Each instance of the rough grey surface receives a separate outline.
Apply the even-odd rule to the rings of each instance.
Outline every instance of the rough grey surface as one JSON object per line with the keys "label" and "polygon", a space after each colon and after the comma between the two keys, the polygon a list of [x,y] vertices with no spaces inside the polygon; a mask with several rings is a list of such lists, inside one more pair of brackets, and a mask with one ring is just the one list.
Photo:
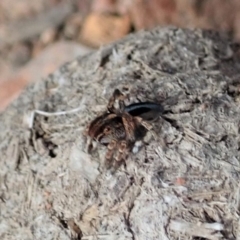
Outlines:
{"label": "rough grey surface", "polygon": [[[240,195],[239,113],[240,71],[239,48],[227,39],[215,33],[198,30],[194,31],[171,28],[159,28],[152,31],[138,33],[65,65],[44,81],[31,85],[0,117],[0,239],[147,239],[240,239],[239,203]],[[111,174],[104,168],[104,156],[106,149],[100,145],[93,155],[86,154],[86,142],[83,132],[88,123],[98,114],[105,110],[108,99],[115,88],[130,93],[129,103],[149,100],[161,103],[165,109],[165,115],[152,124],[159,140],[150,139],[137,154],[132,154],[116,173]]]}

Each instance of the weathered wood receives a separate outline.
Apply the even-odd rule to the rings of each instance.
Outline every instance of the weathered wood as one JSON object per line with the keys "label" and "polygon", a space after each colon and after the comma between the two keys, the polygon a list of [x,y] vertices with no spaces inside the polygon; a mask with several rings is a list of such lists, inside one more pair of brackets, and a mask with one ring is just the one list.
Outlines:
{"label": "weathered wood", "polygon": [[[239,48],[226,38],[212,32],[197,30],[185,30],[173,28],[159,28],[149,32],[140,32],[65,65],[54,74],[43,81],[30,86],[0,117],[0,160],[0,179],[1,183],[0,202],[0,231],[1,239],[191,239],[198,237],[209,239],[240,239],[239,210],[240,155],[239,150],[239,101],[240,71]],[[100,145],[92,155],[86,154],[86,140],[83,135],[86,126],[95,116],[106,108],[107,101],[115,88],[130,93],[129,103],[144,101],[155,101],[164,105],[165,113],[153,123],[153,128],[159,138],[158,142],[150,137],[139,153],[130,155],[125,165],[112,175],[106,171],[103,161],[106,149]]]}

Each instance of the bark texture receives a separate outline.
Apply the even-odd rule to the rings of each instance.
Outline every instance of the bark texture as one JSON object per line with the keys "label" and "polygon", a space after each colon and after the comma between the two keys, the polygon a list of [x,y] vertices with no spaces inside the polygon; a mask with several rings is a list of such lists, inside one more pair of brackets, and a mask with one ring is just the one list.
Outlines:
{"label": "bark texture", "polygon": [[[240,195],[240,154],[239,150],[240,142],[239,134],[240,52],[238,46],[225,37],[213,32],[197,30],[187,30],[172,28],[158,28],[151,31],[140,32],[65,65],[46,79],[28,87],[24,92],[0,117],[0,233],[1,239],[130,239],[136,240],[175,239],[240,239],[239,203]],[[150,136],[138,154],[131,154],[125,163],[113,174],[109,173],[104,166],[105,147],[99,146],[92,155],[86,154],[86,140],[83,133],[88,123],[105,109],[109,98],[115,88],[130,93],[128,103],[143,101],[153,101],[163,104],[165,111],[164,115],[151,124],[159,139],[155,140]]]}

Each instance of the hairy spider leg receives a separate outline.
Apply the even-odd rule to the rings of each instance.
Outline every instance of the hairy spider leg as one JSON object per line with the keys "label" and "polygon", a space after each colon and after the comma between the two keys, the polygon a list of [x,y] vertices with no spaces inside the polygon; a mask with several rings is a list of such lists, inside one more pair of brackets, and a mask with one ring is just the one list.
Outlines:
{"label": "hairy spider leg", "polygon": [[[114,93],[113,94],[109,100],[107,108],[109,112],[115,113],[118,114],[123,112],[125,107],[124,100],[126,98],[119,89],[115,89]],[[116,109],[114,105],[116,101],[117,99],[119,102],[119,110]]]}
{"label": "hairy spider leg", "polygon": [[[108,121],[116,117],[116,115],[114,114],[104,113],[103,115],[99,116],[91,122],[87,129],[85,133],[87,137],[87,152],[90,153],[93,149],[93,140],[98,141],[98,139],[96,139],[96,135],[99,139],[100,138],[102,134],[97,134],[97,133],[102,126]],[[105,131],[104,134],[106,134]]]}
{"label": "hairy spider leg", "polygon": [[122,140],[118,145],[118,149],[115,159],[118,163],[119,162],[125,159],[125,158],[127,154],[128,149],[127,148],[127,142],[124,140]]}
{"label": "hairy spider leg", "polygon": [[126,134],[126,138],[128,142],[134,143],[136,141],[135,137],[136,121],[135,122],[136,117],[134,117],[129,114],[125,112],[124,111],[122,118],[123,123]]}
{"label": "hairy spider leg", "polygon": [[94,135],[96,131],[102,123],[103,119],[105,118],[105,114],[104,114],[100,116],[99,116],[93,120],[87,128],[85,132],[85,133],[87,137],[87,152],[90,153],[93,149],[93,145]]}
{"label": "hairy spider leg", "polygon": [[108,145],[107,148],[107,152],[105,156],[106,164],[108,169],[111,165],[111,161],[112,163],[114,153],[117,145],[117,141],[116,140],[112,140]]}
{"label": "hairy spider leg", "polygon": [[117,170],[122,163],[122,162],[126,160],[128,154],[127,143],[125,140],[123,140],[119,143],[118,144],[116,140],[113,140],[109,143],[107,152],[105,157],[106,161],[106,165],[108,169],[111,167],[115,170],[113,171]]}
{"label": "hairy spider leg", "polygon": [[144,127],[149,131],[150,131],[153,136],[156,141],[158,138],[156,134],[152,129],[153,128],[152,125],[145,121],[140,117],[134,117],[137,122]]}
{"label": "hairy spider leg", "polygon": [[124,140],[123,140],[118,144],[117,149],[118,147],[116,154],[113,164],[113,168],[115,171],[121,166],[122,162],[126,160],[128,156],[129,152],[128,145],[126,141]]}

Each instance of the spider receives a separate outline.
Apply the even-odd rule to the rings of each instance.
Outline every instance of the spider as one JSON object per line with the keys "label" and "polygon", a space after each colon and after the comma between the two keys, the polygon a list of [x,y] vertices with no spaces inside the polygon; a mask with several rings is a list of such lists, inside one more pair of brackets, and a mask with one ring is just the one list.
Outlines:
{"label": "spider", "polygon": [[[88,152],[91,152],[93,145],[93,141],[99,142],[101,144],[107,146],[107,150],[105,158],[107,167],[108,169],[111,165],[115,168],[118,168],[123,161],[125,161],[128,156],[130,151],[136,153],[141,145],[141,141],[145,135],[147,131],[151,131],[152,127],[147,121],[153,120],[157,117],[163,112],[163,108],[160,104],[149,102],[138,103],[132,104],[125,106],[124,101],[125,97],[117,88],[113,93],[112,97],[110,98],[107,106],[107,110],[101,115],[95,118],[90,124],[87,130],[87,134],[90,138],[88,144]],[[118,108],[114,107],[117,100],[118,102]],[[152,134],[156,137],[154,133]]]}

